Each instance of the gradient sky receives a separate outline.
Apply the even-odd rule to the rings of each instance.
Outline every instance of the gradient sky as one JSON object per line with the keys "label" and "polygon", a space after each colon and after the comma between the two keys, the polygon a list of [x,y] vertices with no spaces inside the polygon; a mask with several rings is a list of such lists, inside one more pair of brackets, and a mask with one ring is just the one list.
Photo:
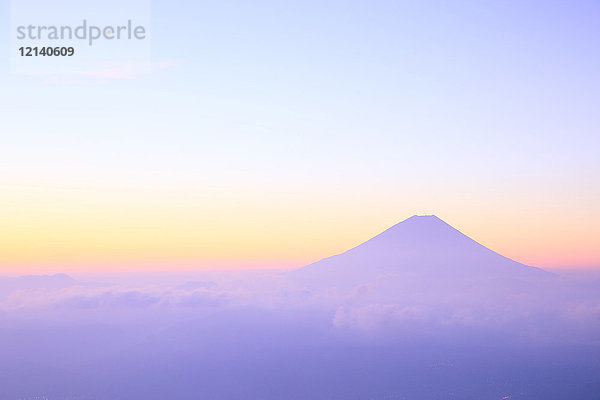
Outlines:
{"label": "gradient sky", "polygon": [[600,3],[593,1],[412,2],[384,1],[255,1],[193,2],[177,0],[152,2],[151,50],[153,74],[137,73],[138,66],[116,66],[75,77],[45,77],[11,74],[8,55],[17,51],[9,40],[9,10],[2,5],[0,20],[6,28],[0,42],[0,174],[0,273],[69,271],[299,266],[345,250],[414,214],[434,214],[495,251],[522,262],[541,267],[600,267]]}

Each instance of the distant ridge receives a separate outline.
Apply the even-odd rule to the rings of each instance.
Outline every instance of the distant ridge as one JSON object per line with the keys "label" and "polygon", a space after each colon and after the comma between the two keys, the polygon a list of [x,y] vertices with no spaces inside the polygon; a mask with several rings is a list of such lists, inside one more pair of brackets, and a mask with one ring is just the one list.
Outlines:
{"label": "distant ridge", "polygon": [[470,278],[503,279],[516,279],[531,278],[552,275],[545,271],[516,262],[493,251],[473,240],[434,215],[414,215],[365,242],[341,254],[326,258],[290,273],[293,279],[309,284],[343,286],[362,283],[387,274],[406,274],[432,280]]}
{"label": "distant ridge", "polygon": [[0,292],[3,292],[19,290],[51,290],[62,289],[75,286],[95,287],[110,286],[106,284],[89,282],[81,282],[64,273],[56,273],[58,274],[46,275],[27,275],[15,277],[0,277]]}

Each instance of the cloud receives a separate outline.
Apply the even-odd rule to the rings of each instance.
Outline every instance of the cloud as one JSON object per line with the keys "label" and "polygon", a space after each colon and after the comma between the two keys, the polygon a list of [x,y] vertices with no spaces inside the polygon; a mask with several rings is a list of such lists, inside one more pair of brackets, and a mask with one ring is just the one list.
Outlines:
{"label": "cloud", "polygon": [[171,68],[180,64],[182,61],[174,60],[161,60],[163,61],[144,62],[134,63],[134,62],[114,64],[99,68],[90,70],[81,71],[78,75],[105,80],[130,80],[139,78],[154,73]]}
{"label": "cloud", "polygon": [[412,325],[427,318],[427,311],[415,306],[405,306],[398,304],[370,304],[356,308],[350,308],[345,306],[339,307],[333,318],[333,325],[336,327],[354,327],[363,330],[368,330],[379,329],[384,327],[391,328],[398,328],[408,324]]}
{"label": "cloud", "polygon": [[556,285],[540,288],[520,288],[468,285],[458,288],[451,285],[444,287],[422,287],[416,280],[409,283],[400,276],[387,276],[344,290],[335,288],[313,289],[291,285],[268,279],[250,281],[241,279],[224,282],[201,280],[165,287],[157,285],[141,287],[81,285],[78,281],[67,287],[41,288],[34,286],[29,289],[21,287],[0,297],[0,308],[4,313],[59,314],[61,318],[76,319],[85,314],[102,316],[132,314],[150,320],[158,315],[199,315],[203,313],[220,313],[235,310],[260,310],[273,315],[297,315],[300,323],[303,315],[309,320],[311,315],[323,315],[330,328],[351,335],[355,333],[388,333],[392,335],[442,335],[459,330],[486,331],[509,336],[541,340],[590,341],[597,339],[600,326],[600,295],[591,288],[585,292],[576,287]]}
{"label": "cloud", "polygon": [[205,288],[189,290],[166,289],[153,287],[143,288],[126,288],[117,286],[94,288],[79,286],[73,286],[68,288],[56,289],[18,290],[11,293],[0,303],[0,309],[6,311],[29,310],[75,310],[108,309],[123,310],[155,308],[180,308],[204,306],[214,307],[223,305],[229,301],[231,294],[212,289]]}
{"label": "cloud", "polygon": [[161,61],[141,62],[123,62],[107,64],[93,68],[70,72],[48,74],[43,76],[44,82],[49,84],[76,83],[80,83],[88,81],[103,83],[108,83],[112,81],[124,81],[140,79],[165,70],[173,68],[181,64],[182,60],[159,60]]}

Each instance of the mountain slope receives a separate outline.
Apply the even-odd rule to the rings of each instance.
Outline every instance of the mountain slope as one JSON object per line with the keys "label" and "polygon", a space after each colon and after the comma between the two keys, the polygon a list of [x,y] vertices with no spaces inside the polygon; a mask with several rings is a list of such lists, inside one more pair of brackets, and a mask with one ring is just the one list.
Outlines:
{"label": "mountain slope", "polygon": [[290,273],[290,277],[298,282],[314,285],[346,286],[365,282],[387,274],[399,274],[429,280],[472,278],[485,279],[527,279],[550,275],[541,269],[530,267],[507,258],[478,243],[435,216],[415,216],[396,225],[358,246],[341,254],[321,260]]}

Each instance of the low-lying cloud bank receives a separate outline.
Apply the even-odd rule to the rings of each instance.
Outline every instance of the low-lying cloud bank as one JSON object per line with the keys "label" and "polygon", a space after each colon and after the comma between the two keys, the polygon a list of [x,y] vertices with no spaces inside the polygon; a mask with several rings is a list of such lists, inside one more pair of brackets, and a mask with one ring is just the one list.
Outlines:
{"label": "low-lying cloud bank", "polygon": [[[0,382],[0,398],[10,400],[45,397],[51,400],[219,399],[257,398],[266,399],[406,399],[453,398],[462,399],[541,398],[556,399],[587,398],[599,388],[594,371],[600,371],[600,291],[597,283],[552,277],[541,281],[431,278],[398,274],[385,274],[351,287],[328,285],[310,286],[284,273],[250,275],[246,272],[219,277],[203,274],[178,281],[171,276],[157,276],[155,282],[95,283],[64,276],[0,279]],[[572,383],[562,385],[551,377],[568,376]]]}
{"label": "low-lying cloud bank", "polygon": [[[157,284],[144,286],[90,283],[84,283],[62,276],[63,285],[43,287],[44,277],[37,277],[30,288],[23,285],[23,280],[13,287],[5,282],[0,293],[0,311],[6,316],[26,315],[35,318],[58,318],[65,322],[96,318],[100,322],[107,323],[125,316],[139,315],[140,321],[154,318],[159,325],[163,317],[170,321],[176,316],[187,318],[209,313],[242,312],[246,310],[261,310],[268,314],[297,313],[299,319],[312,312],[322,315],[329,315],[328,329],[344,331],[348,334],[380,333],[431,336],[458,329],[500,332],[522,340],[581,342],[600,341],[600,286],[557,277],[540,282],[488,282],[476,280],[445,281],[423,280],[397,275],[382,275],[369,282],[344,289],[334,287],[312,288],[295,282],[284,274],[274,273],[249,282],[243,279],[231,279],[220,281],[202,279],[166,286]],[[56,277],[46,277],[49,283],[56,282]]]}

